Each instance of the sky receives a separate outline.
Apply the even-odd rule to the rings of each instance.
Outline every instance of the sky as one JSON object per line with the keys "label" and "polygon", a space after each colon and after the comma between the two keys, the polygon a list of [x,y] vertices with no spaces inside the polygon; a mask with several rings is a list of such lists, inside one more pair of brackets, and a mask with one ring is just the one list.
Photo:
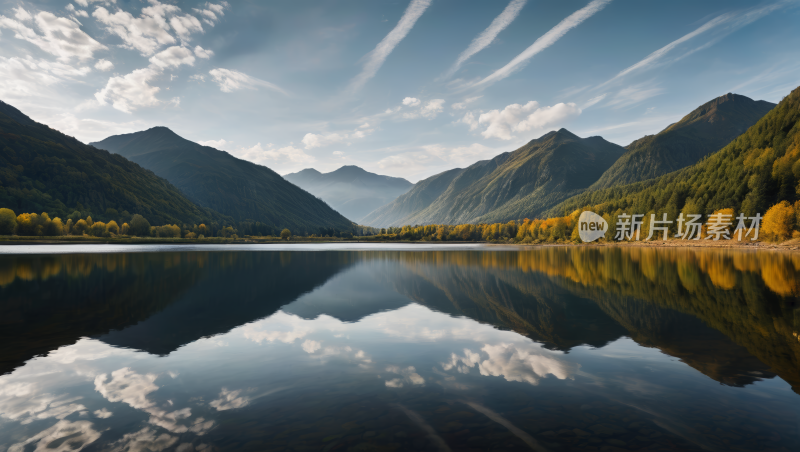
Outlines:
{"label": "sky", "polygon": [[621,145],[661,130],[704,103],[729,92],[777,103],[800,83],[800,0],[743,1],[535,0],[244,0],[212,1],[104,0],[0,0],[0,98],[34,119],[87,143],[163,125],[190,140],[220,149],[285,174],[310,167],[326,173],[347,164],[414,182],[449,169],[463,167],[513,150],[550,131],[565,128],[582,137],[599,136]]}

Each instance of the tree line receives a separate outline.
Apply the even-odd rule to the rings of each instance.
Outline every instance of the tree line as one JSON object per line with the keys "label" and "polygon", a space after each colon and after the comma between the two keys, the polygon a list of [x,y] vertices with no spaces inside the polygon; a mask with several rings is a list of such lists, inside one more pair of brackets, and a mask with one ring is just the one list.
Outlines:
{"label": "tree line", "polygon": [[[517,243],[529,244],[552,243],[580,243],[578,218],[582,212],[592,210],[587,206],[566,216],[543,219],[535,219],[513,220],[506,223],[483,224],[437,225],[410,225],[399,227],[382,228],[371,237],[361,237],[365,239],[382,240],[400,240],[446,242],[451,241]],[[772,206],[760,220],[758,240],[776,242],[781,242],[794,238],[800,238],[800,201],[791,204],[785,200]],[[640,212],[623,212],[621,208],[613,211],[596,211],[608,224],[609,229],[602,241],[611,242],[621,229],[617,227],[621,215],[625,213],[630,214]],[[661,213],[649,212],[642,219],[642,224],[638,226],[638,240],[644,240],[649,236],[651,214],[656,214],[657,221],[662,218]],[[687,210],[668,217],[672,222],[668,227],[668,236],[674,239],[677,232],[678,224],[675,220],[680,213],[695,214]],[[737,216],[732,208],[715,210],[712,215],[721,214],[732,220]],[[703,240],[709,237],[708,223],[704,222],[710,217],[703,217],[704,224],[696,236]],[[728,237],[736,239],[736,221],[723,229]],[[752,238],[754,234],[746,235],[748,231],[743,231],[743,241]],[[653,239],[660,239],[663,235],[655,233]],[[752,222],[748,221],[745,225],[749,228]]]}

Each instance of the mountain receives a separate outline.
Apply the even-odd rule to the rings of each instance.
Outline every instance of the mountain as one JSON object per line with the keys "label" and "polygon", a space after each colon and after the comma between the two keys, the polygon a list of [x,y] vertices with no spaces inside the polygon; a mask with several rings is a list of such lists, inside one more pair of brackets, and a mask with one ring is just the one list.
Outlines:
{"label": "mountain", "polygon": [[152,223],[158,225],[168,223],[189,224],[213,221],[223,222],[227,219],[216,212],[196,205],[170,183],[138,165],[120,156],[88,146],[75,139],[34,121],[12,106],[0,101],[0,207],[12,208],[16,213],[33,212],[46,212],[52,216],[65,217],[76,210],[90,213],[101,219],[108,209],[142,215]]}
{"label": "mountain", "polygon": [[352,229],[352,223],[317,198],[285,180],[269,168],[236,158],[226,152],[192,142],[179,136],[166,127],[155,127],[144,131],[110,137],[91,145],[120,155],[139,164],[171,182],[196,203],[233,217],[237,221],[249,220],[264,223],[275,231],[286,227],[295,232],[316,232],[318,228],[331,228],[343,231]]}
{"label": "mountain", "polygon": [[376,209],[391,202],[411,188],[413,184],[404,179],[380,175],[368,172],[357,166],[344,166],[334,171],[325,174],[313,169],[305,169],[299,172],[285,175],[284,178],[326,202],[337,211],[354,222],[360,222],[364,216]]}
{"label": "mountain", "polygon": [[757,213],[764,214],[768,208],[781,201],[795,202],[800,196],[798,181],[800,181],[800,87],[796,89],[755,124],[725,147],[691,166],[656,178],[631,184],[586,192],[567,200],[550,210],[546,215],[557,216],[588,206],[598,214],[613,213],[619,209],[628,213],[667,212],[670,219],[677,218],[678,212],[709,214],[716,210],[726,208],[752,216]]}
{"label": "mountain", "polygon": [[411,190],[400,196],[392,202],[375,210],[361,220],[364,225],[374,225],[387,226],[403,224],[403,219],[423,210],[434,202],[445,191],[455,178],[462,174],[465,170],[460,168],[456,168],[430,177],[424,180],[417,182]]}
{"label": "mountain", "polygon": [[[536,216],[563,200],[582,191],[595,182],[626,150],[599,137],[581,138],[562,128],[533,140],[517,150],[499,155],[491,160],[478,162],[462,170],[451,170],[420,182],[410,191],[391,204],[368,215],[363,221],[370,226],[380,227],[413,224],[458,224],[505,221]],[[425,206],[427,199],[433,200]]]}
{"label": "mountain", "polygon": [[756,101],[744,96],[728,93],[703,105],[657,134],[649,135],[635,141],[626,147],[627,152],[588,189],[593,190],[631,183],[652,178],[692,165],[705,156],[720,149],[744,132],[776,106],[768,101]]}

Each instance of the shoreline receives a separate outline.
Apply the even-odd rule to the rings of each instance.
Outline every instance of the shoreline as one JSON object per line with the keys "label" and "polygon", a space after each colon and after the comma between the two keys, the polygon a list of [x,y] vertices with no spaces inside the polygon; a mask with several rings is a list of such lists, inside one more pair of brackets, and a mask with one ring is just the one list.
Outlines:
{"label": "shoreline", "polygon": [[704,240],[692,241],[675,240],[657,241],[570,243],[540,243],[536,244],[465,241],[432,242],[428,241],[390,241],[368,240],[291,240],[287,241],[277,240],[241,239],[219,238],[201,239],[157,238],[132,238],[116,239],[85,237],[76,237],[67,239],[49,238],[40,239],[28,237],[11,238],[7,236],[0,238],[0,247],[48,245],[155,245],[186,246],[209,245],[275,245],[284,246],[289,245],[340,244],[345,245],[352,244],[401,245],[424,245],[449,246],[480,245],[490,247],[512,247],[521,249],[539,247],[631,247],[654,248],[713,248],[759,250],[800,251],[800,239],[794,239],[783,243],[723,241],[708,241]]}

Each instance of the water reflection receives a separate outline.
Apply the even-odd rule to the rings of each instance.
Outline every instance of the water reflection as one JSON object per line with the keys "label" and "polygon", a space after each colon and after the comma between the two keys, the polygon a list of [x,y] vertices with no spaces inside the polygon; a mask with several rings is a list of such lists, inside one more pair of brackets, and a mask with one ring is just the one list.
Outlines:
{"label": "water reflection", "polygon": [[15,450],[301,450],[453,450],[499,448],[510,450],[672,449],[691,450],[793,450],[798,444],[797,392],[800,387],[800,311],[797,307],[800,258],[790,254],[723,250],[666,250],[623,248],[549,248],[525,251],[337,252],[194,252],[44,256],[0,256],[0,372],[0,446]]}

